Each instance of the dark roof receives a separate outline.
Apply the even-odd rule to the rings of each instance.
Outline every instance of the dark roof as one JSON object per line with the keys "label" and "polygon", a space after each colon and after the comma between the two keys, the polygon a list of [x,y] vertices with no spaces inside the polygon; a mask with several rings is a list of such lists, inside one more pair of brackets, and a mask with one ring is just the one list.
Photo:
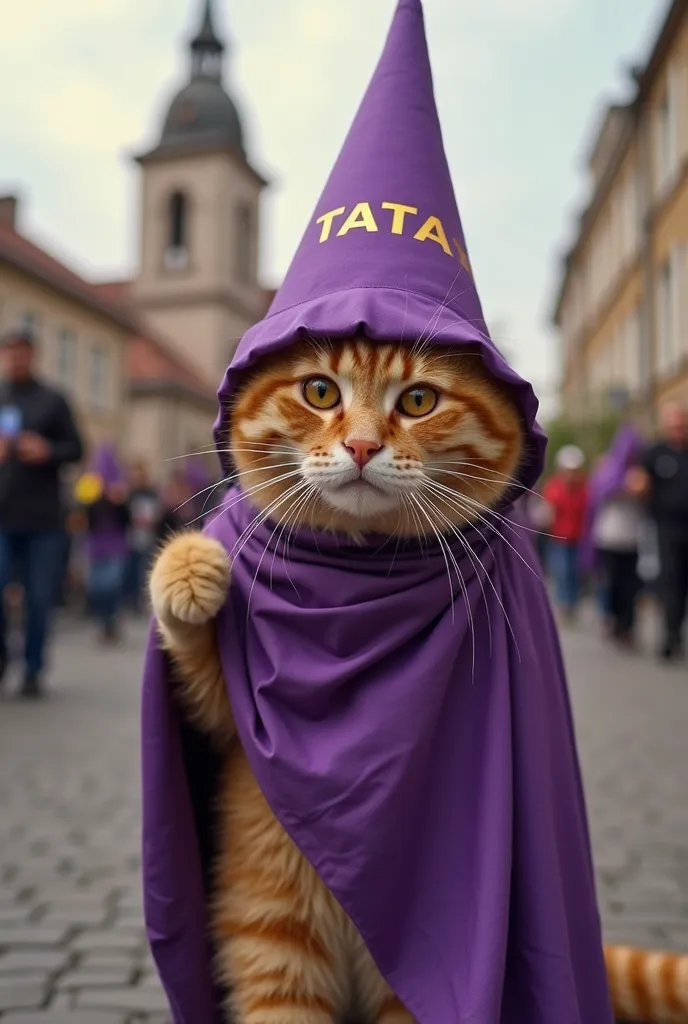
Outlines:
{"label": "dark roof", "polygon": [[176,94],[169,107],[163,126],[159,148],[182,144],[189,149],[211,136],[217,144],[244,154],[244,134],[241,119],[235,104],[223,87],[221,81],[212,78],[201,77],[194,79]]}
{"label": "dark roof", "polygon": [[202,17],[201,25],[198,32],[191,42],[192,49],[206,49],[221,53],[224,49],[224,45],[217,35],[214,24],[214,15],[213,0],[205,0],[204,9]]}
{"label": "dark roof", "polygon": [[133,312],[113,301],[96,287],[6,223],[0,222],[0,260],[33,277],[49,287],[66,295],[129,332],[138,328]]}

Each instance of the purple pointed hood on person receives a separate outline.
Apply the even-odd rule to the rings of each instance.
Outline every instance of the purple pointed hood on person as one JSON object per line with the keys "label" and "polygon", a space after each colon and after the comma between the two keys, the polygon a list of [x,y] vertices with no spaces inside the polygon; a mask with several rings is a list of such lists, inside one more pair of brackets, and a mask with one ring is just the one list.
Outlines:
{"label": "purple pointed hood on person", "polygon": [[90,470],[100,477],[105,487],[121,482],[125,479],[115,446],[110,443],[104,442],[96,448],[90,461]]}
{"label": "purple pointed hood on person", "polygon": [[[206,532],[220,540],[232,559],[231,593],[215,624],[221,658],[241,746],[274,813],[357,926],[380,970],[419,1024],[611,1024],[587,826],[564,671],[550,608],[527,536],[515,527],[467,531],[474,557],[452,546],[463,581],[448,570],[440,546],[407,543],[393,556],[379,541],[363,547],[304,528],[294,533],[287,564],[272,533],[237,487]],[[508,387],[522,413],[526,452],[520,471],[520,485],[531,487],[541,471],[545,443],[532,390],[504,361],[487,333],[450,178],[435,101],[420,0],[400,0],[381,60],[282,286],[264,320],[247,331],[222,383],[216,436],[220,452],[225,448],[233,394],[260,357],[306,338],[347,338],[359,332],[374,341],[427,342],[477,352],[491,372]],[[171,696],[169,665],[151,630],[144,681],[142,718],[144,911],[152,950],[177,1024],[219,1024],[221,1013],[213,976],[207,909],[216,764],[206,744],[183,724]]]}
{"label": "purple pointed hood on person", "polygon": [[589,480],[589,492],[585,523],[581,540],[579,555],[580,568],[585,572],[594,571],[596,564],[596,554],[594,542],[594,524],[602,505],[621,489],[628,470],[639,459],[643,445],[642,438],[634,424],[628,422],[621,425],[615,435],[609,448],[591,474]]}

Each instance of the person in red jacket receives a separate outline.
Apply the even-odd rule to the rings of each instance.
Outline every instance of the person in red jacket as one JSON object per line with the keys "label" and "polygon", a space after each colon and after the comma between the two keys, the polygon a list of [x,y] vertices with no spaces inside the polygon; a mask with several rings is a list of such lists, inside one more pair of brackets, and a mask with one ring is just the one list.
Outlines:
{"label": "person in red jacket", "polygon": [[563,616],[569,620],[574,617],[580,600],[579,547],[583,535],[588,498],[588,487],[584,467],[585,458],[582,451],[575,445],[567,445],[559,450],[556,457],[556,471],[544,487],[543,496],[551,510],[551,540],[549,546],[549,569],[554,585],[556,605]]}

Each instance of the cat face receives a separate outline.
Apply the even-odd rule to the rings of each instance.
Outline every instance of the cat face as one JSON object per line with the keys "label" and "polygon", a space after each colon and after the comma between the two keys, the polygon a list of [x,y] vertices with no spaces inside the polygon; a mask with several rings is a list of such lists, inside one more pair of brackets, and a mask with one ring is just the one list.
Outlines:
{"label": "cat face", "polygon": [[333,344],[301,343],[260,363],[239,393],[233,412],[230,436],[232,453],[243,489],[252,492],[252,501],[265,511],[273,503],[271,517],[354,533],[375,532],[417,535],[464,525],[484,514],[507,490],[522,454],[521,420],[513,403],[487,373],[478,354],[468,351],[457,353],[431,346],[417,352],[400,346],[354,339]]}

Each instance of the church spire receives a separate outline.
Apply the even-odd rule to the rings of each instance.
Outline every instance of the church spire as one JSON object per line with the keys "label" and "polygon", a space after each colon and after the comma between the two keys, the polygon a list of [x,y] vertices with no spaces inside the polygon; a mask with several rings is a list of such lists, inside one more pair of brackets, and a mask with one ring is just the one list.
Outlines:
{"label": "church spire", "polygon": [[216,32],[214,24],[214,0],[203,0],[203,9],[201,23],[197,33],[190,43],[192,62],[192,78],[210,78],[221,81],[223,69],[223,54],[225,47]]}

